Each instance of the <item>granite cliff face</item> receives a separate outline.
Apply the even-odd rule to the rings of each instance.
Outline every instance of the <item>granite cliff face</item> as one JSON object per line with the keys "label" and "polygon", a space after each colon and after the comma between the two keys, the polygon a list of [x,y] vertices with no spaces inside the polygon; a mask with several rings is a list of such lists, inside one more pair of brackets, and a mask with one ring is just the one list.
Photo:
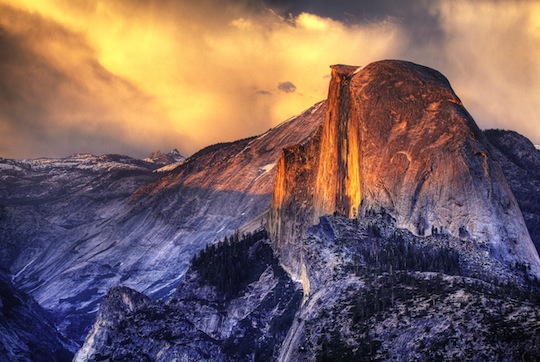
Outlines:
{"label": "granite cliff face", "polygon": [[484,132],[492,147],[493,152],[505,175],[509,185],[519,205],[522,212],[531,237],[537,249],[540,250],[540,151],[525,137],[513,131],[501,130],[487,130]]}
{"label": "granite cliff face", "polygon": [[310,226],[317,223],[319,216],[336,212],[349,217],[384,211],[396,219],[397,225],[423,237],[435,233],[449,234],[474,245],[477,251],[509,265],[517,262],[530,265],[536,274],[540,272],[538,255],[532,243],[519,208],[484,136],[453,91],[447,79],[437,71],[405,61],[380,61],[361,68],[341,65],[333,66],[324,124],[310,142],[284,150],[278,171],[269,219],[269,228],[282,262],[294,276],[300,279],[305,269],[301,244],[297,242]]}

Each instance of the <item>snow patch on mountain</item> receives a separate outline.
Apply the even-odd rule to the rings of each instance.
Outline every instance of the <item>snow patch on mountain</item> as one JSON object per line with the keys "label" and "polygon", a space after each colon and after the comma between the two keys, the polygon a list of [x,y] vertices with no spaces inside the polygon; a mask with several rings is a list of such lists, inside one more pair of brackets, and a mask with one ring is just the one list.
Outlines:
{"label": "snow patch on mountain", "polygon": [[157,173],[163,172],[167,172],[171,171],[175,169],[184,163],[186,161],[182,160],[184,161],[180,161],[169,164],[158,169],[157,169],[153,171]]}
{"label": "snow patch on mountain", "polygon": [[272,163],[262,166],[260,169],[265,172],[265,173],[270,171],[271,170],[276,166],[276,162]]}

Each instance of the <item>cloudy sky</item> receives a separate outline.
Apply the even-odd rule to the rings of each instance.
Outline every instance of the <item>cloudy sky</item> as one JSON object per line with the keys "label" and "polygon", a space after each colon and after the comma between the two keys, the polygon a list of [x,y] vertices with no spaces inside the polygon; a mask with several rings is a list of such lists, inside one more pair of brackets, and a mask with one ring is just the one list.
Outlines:
{"label": "cloudy sky", "polygon": [[211,143],[232,140],[261,133],[326,97],[330,64],[338,63],[360,65],[386,58],[405,59],[435,68],[445,74],[481,128],[495,127],[516,130],[540,145],[540,1],[412,1],[392,0],[366,1],[202,0],[196,1],[146,0],[0,0],[0,157],[25,158],[42,156],[63,157],[77,152],[120,153],[142,157],[155,150],[167,151],[176,147],[186,156]]}

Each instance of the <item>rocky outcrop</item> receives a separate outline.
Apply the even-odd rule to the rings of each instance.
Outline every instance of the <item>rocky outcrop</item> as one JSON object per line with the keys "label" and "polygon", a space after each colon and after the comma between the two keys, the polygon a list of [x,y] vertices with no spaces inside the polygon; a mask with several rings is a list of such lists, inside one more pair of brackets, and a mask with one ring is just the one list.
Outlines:
{"label": "rocky outcrop", "polygon": [[540,261],[528,233],[519,208],[484,136],[453,91],[447,79],[437,71],[408,62],[391,60],[373,63],[363,68],[339,65],[333,67],[325,120],[312,141],[285,150],[280,161],[269,219],[269,228],[282,262],[296,278],[301,279],[304,266],[302,245],[297,241],[321,215],[335,213],[351,217],[361,217],[368,213],[384,211],[396,219],[398,227],[405,228],[420,236],[442,233],[458,237],[475,246],[476,252],[489,254],[493,258],[509,265],[519,263],[530,265],[536,275],[540,273]]}
{"label": "rocky outcrop", "polygon": [[378,214],[356,219],[339,216],[323,216],[318,224],[310,229],[302,242],[304,248],[307,273],[310,277],[311,290],[298,312],[280,351],[278,361],[357,361],[390,360],[394,361],[425,360],[534,360],[540,354],[540,308],[538,301],[540,291],[538,283],[527,284],[525,273],[503,265],[490,257],[472,252],[471,246],[449,235],[415,236],[408,230],[396,228],[395,222],[388,214]]}
{"label": "rocky outcrop", "polygon": [[126,287],[114,287],[109,291],[101,304],[92,329],[88,335],[83,346],[75,356],[74,361],[86,361],[98,359],[99,361],[100,356],[99,351],[110,345],[111,337],[111,331],[115,330],[122,321],[130,314],[142,309],[153,302],[149,297],[136,291]]}
{"label": "rocky outcrop", "polygon": [[82,347],[76,355],[75,361],[135,360],[169,361],[176,360],[203,361],[228,361],[275,360],[301,301],[301,293],[279,264],[266,240],[259,233],[240,240],[232,240],[209,247],[197,257],[173,296],[166,302],[154,301],[140,293],[125,287],[114,288],[110,291],[101,305],[93,328]]}

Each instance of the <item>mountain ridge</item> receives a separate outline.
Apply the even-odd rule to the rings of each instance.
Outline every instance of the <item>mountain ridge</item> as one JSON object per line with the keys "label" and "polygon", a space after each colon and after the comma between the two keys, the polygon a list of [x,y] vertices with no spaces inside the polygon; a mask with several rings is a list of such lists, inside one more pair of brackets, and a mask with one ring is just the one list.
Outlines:
{"label": "mountain ridge", "polygon": [[[14,274],[16,286],[29,293],[45,308],[53,312],[61,331],[80,343],[84,340],[101,300],[110,288],[122,284],[148,294],[155,298],[165,298],[175,290],[193,255],[210,243],[218,241],[246,224],[252,224],[251,230],[259,227],[270,202],[276,163],[282,148],[309,138],[324,111],[324,103],[320,102],[306,111],[261,135],[246,140],[209,147],[192,156],[183,164],[167,172],[155,173],[157,165],[138,160],[142,167],[132,170],[121,167],[101,167],[97,156],[85,155],[59,162],[47,160],[26,161],[0,160],[0,168],[9,170],[0,174],[0,239],[8,246],[0,250],[1,263]],[[27,163],[37,163],[39,167],[21,167]],[[124,157],[128,167],[132,159]]]}

